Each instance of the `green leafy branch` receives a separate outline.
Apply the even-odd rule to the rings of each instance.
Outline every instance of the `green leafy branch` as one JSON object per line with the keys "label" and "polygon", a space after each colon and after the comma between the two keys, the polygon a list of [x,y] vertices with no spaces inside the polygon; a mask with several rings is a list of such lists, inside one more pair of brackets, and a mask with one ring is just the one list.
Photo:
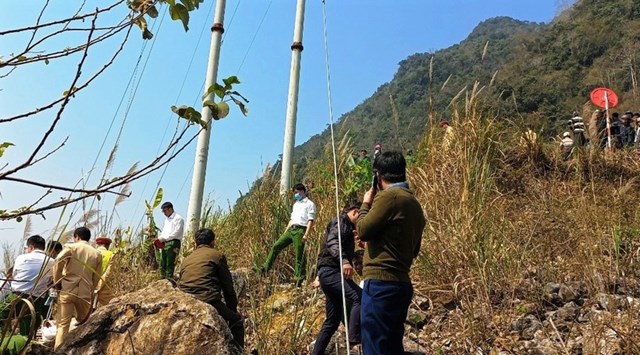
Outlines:
{"label": "green leafy branch", "polygon": [[[249,111],[246,105],[249,101],[238,92],[233,90],[233,84],[241,84],[237,76],[231,76],[222,80],[224,85],[215,83],[209,87],[203,96],[203,107],[209,108],[213,119],[218,120],[225,118],[229,114],[230,110],[229,102],[236,104],[244,116],[247,116]],[[184,118],[193,123],[200,124],[203,128],[207,129],[207,122],[202,119],[202,114],[191,106],[183,105],[178,107],[174,106],[171,107],[172,111],[176,113],[180,117]],[[219,102],[214,101],[217,96],[219,98]]]}
{"label": "green leafy branch", "polygon": [[147,15],[151,18],[157,18],[159,14],[156,4],[160,3],[168,5],[168,11],[173,21],[181,20],[185,31],[188,31],[189,27],[188,26],[190,17],[189,12],[196,10],[204,0],[179,0],[179,3],[174,0],[128,0],[127,3],[132,12],[142,14],[136,18],[134,22],[142,31],[142,38],[148,40],[153,38],[153,34],[149,31],[147,21],[144,16]]}
{"label": "green leafy branch", "polygon": [[159,206],[163,198],[163,188],[159,187],[153,201],[150,203],[145,199],[146,212],[145,212],[149,225],[149,233],[151,233],[155,236],[160,229],[157,226],[153,214],[153,210]]}

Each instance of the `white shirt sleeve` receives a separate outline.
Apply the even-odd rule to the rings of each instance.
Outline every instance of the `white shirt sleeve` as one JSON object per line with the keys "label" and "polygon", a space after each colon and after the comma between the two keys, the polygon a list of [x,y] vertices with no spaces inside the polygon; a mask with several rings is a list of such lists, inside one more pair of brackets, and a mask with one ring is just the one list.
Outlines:
{"label": "white shirt sleeve", "polygon": [[315,220],[316,214],[316,209],[315,204],[311,201],[309,200],[308,208],[307,213],[307,219],[310,220]]}

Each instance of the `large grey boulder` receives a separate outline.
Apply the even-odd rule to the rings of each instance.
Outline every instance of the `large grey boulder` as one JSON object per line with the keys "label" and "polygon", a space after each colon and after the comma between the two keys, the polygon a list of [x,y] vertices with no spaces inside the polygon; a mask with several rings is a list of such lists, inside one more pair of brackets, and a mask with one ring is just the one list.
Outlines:
{"label": "large grey boulder", "polygon": [[175,288],[169,281],[161,280],[153,283],[141,290],[116,298],[92,314],[86,322],[70,332],[58,353],[83,355],[114,354],[134,354],[138,355],[151,354],[236,354],[236,350],[231,344],[232,337],[228,326],[213,307]]}

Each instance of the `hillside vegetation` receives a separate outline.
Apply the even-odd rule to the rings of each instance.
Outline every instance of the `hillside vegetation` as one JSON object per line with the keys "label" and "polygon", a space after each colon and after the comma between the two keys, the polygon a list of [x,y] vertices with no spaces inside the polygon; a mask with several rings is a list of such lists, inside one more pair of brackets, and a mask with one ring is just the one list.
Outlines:
{"label": "hillside vegetation", "polygon": [[[483,92],[484,104],[492,116],[502,119],[517,119],[532,122],[547,134],[558,134],[564,127],[557,121],[569,119],[573,110],[581,111],[593,87],[607,86],[615,90],[621,98],[620,111],[637,111],[640,106],[638,98],[638,81],[640,53],[640,2],[633,0],[580,0],[548,24],[531,23],[504,17],[494,18],[480,23],[465,40],[448,48],[431,53],[417,53],[400,62],[398,70],[391,81],[380,86],[375,93],[342,117],[337,126],[339,132],[349,133],[356,149],[371,149],[376,142],[390,149],[413,149],[427,125],[427,118],[451,119],[451,101],[459,97],[461,90],[472,88],[476,80],[488,86]],[[296,148],[295,159],[298,176],[304,178],[308,162],[322,157],[330,133],[326,130]]]}
{"label": "hillside vegetation", "polygon": [[[408,179],[429,220],[421,250],[411,272],[416,291],[407,330],[409,350],[427,353],[477,354],[623,354],[640,353],[640,267],[640,213],[635,205],[640,198],[640,160],[635,152],[621,150],[609,155],[593,150],[578,151],[569,162],[560,157],[556,143],[544,137],[529,143],[521,141],[523,119],[556,134],[559,122],[576,109],[582,109],[588,91],[596,85],[607,85],[618,91],[623,100],[619,110],[637,107],[635,72],[640,20],[640,2],[629,0],[581,0],[548,25],[527,23],[507,18],[492,19],[480,24],[464,42],[434,53],[416,54],[404,60],[392,81],[381,86],[373,96],[345,115],[338,125],[338,178],[336,182],[326,131],[296,149],[299,176],[313,183],[310,196],[318,208],[317,224],[306,247],[308,275],[312,275],[324,229],[346,197],[356,190],[361,198],[365,188],[350,155],[355,150],[381,141],[387,149],[413,149],[416,160],[408,166]],[[249,292],[239,307],[247,319],[247,346],[265,354],[307,353],[307,345],[316,337],[323,315],[321,293],[304,286],[301,290],[286,285],[293,277],[293,255],[291,247],[280,255],[273,270],[264,278],[249,272]],[[268,170],[230,212],[209,214],[204,223],[218,234],[217,244],[234,268],[250,268],[263,262],[270,247],[287,225],[293,199],[279,194],[277,171]],[[141,266],[131,273],[134,262],[123,257],[115,272],[119,277],[119,294],[142,287],[157,276]],[[435,128],[442,117],[453,121],[454,138],[448,147],[443,146],[443,131]],[[186,239],[182,252],[188,254],[193,240]],[[336,183],[340,198],[335,202]]]}

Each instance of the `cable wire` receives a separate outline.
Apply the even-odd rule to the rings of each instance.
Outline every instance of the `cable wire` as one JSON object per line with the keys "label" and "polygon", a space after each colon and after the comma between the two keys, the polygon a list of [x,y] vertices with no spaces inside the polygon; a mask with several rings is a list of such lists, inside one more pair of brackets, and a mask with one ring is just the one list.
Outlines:
{"label": "cable wire", "polygon": [[[332,104],[331,77],[330,72],[329,55],[327,25],[326,2],[322,0],[323,28],[324,50],[325,54],[327,93],[328,99],[329,119],[334,171],[335,195],[336,218],[337,218],[339,249],[339,265],[343,266],[342,249],[342,241],[339,200],[338,173],[337,157],[334,130],[334,120]],[[345,322],[348,318],[347,311],[345,289],[345,282],[344,273],[340,270],[341,281],[342,303]],[[345,337],[347,354],[350,355],[351,353],[348,331],[345,331],[346,336]],[[348,329],[348,324],[345,324],[345,328]]]}

